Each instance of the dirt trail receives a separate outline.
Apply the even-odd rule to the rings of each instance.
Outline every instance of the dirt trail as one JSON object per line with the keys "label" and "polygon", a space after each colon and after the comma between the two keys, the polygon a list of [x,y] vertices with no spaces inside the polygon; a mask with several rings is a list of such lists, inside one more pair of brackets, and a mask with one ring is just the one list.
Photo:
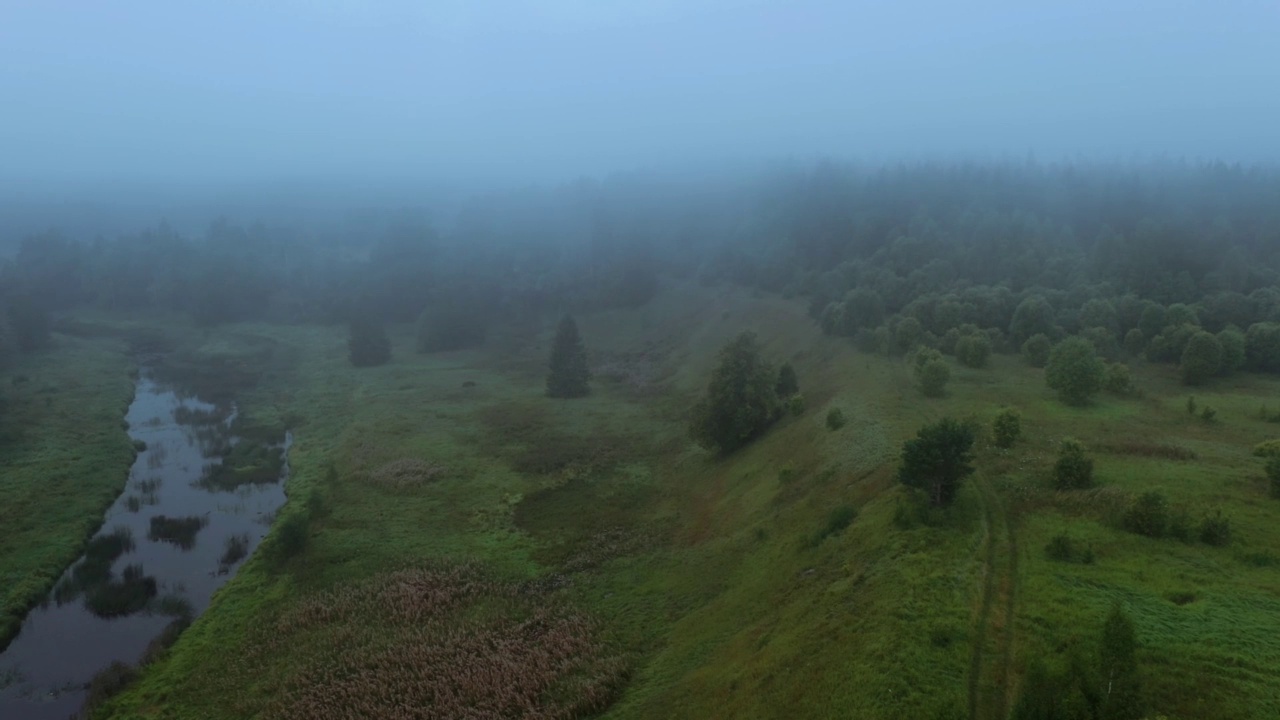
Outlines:
{"label": "dirt trail", "polygon": [[979,478],[976,483],[983,501],[984,515],[984,552],[983,589],[976,622],[968,685],[969,689],[969,715],[972,720],[1003,720],[1007,717],[1012,696],[1012,667],[1014,646],[1016,595],[1018,576],[1018,550],[1015,530],[1000,499],[986,478]]}

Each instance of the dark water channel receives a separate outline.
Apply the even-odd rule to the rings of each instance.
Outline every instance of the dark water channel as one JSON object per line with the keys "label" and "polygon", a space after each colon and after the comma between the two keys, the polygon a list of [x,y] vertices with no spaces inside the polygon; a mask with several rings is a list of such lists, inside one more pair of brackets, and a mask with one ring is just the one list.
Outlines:
{"label": "dark water channel", "polygon": [[68,568],[47,600],[28,615],[19,634],[0,657],[0,719],[66,719],[80,712],[91,678],[114,662],[138,663],[171,624],[204,612],[215,590],[224,584],[267,533],[273,514],[284,502],[285,457],[290,437],[252,445],[232,434],[234,411],[189,397],[143,374],[126,416],[131,437],[146,444],[131,468],[126,489],[106,513],[104,523],[82,558]]}

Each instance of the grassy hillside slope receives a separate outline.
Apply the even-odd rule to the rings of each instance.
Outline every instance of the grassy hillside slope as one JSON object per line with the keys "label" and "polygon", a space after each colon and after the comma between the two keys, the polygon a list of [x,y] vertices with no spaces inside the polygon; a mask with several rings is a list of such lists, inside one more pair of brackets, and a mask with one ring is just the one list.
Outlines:
{"label": "grassy hillside slope", "polygon": [[[227,339],[269,336],[298,357],[294,371],[240,398],[251,417],[294,427],[289,515],[307,515],[305,551],[285,558],[280,533],[216,597],[212,607],[138,684],[100,710],[100,717],[288,717],[291,702],[320,703],[322,678],[341,683],[357,675],[369,696],[411,692],[397,674],[351,667],[345,657],[371,658],[369,667],[403,656],[398,621],[380,614],[394,588],[416,587],[396,571],[468,562],[494,579],[442,608],[462,635],[528,626],[529,618],[584,616],[579,644],[602,671],[566,663],[536,691],[555,700],[574,688],[611,700],[603,717],[1004,717],[1028,658],[1092,648],[1110,603],[1123,601],[1138,625],[1144,676],[1161,710],[1187,717],[1266,717],[1280,713],[1274,689],[1280,681],[1280,562],[1272,549],[1280,535],[1251,447],[1278,429],[1254,419],[1260,397],[1274,395],[1280,383],[1251,376],[1221,381],[1196,395],[1219,410],[1219,423],[1204,424],[1181,409],[1186,395],[1164,369],[1139,369],[1146,400],[1104,398],[1087,409],[1064,408],[1044,387],[1042,373],[1003,356],[981,371],[957,368],[947,398],[922,399],[903,360],[856,353],[846,341],[821,336],[798,302],[728,290],[676,285],[642,309],[578,317],[597,374],[591,398],[549,401],[542,394],[549,333],[495,337],[481,350],[423,356],[413,353],[409,328],[395,334],[392,364],[360,370],[349,367],[342,329],[253,326],[227,328]],[[722,344],[744,328],[758,331],[771,359],[795,364],[808,409],[730,457],[714,458],[688,442],[685,421]],[[980,444],[977,474],[939,523],[910,522],[894,474],[898,447],[924,422],[947,415],[988,420],[1005,404],[1023,412],[1026,439],[1010,452]],[[1213,505],[1231,516],[1235,542],[1227,548],[1137,537],[1116,527],[1130,494],[1155,486],[1198,516]],[[1047,489],[1057,441],[1070,434],[1094,448],[1101,488],[1067,494]],[[1096,556],[1093,564],[1050,562],[1043,547],[1063,531]],[[1195,460],[1148,458],[1144,447],[1189,448]],[[823,420],[833,406],[843,409],[849,425],[829,432]],[[857,512],[851,526],[832,525],[845,505]]]}

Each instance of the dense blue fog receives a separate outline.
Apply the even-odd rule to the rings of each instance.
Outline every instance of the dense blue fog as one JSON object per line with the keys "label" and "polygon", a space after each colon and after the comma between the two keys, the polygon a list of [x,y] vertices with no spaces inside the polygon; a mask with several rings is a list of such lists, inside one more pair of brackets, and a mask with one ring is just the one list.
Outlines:
{"label": "dense blue fog", "polygon": [[0,7],[0,94],[7,108],[0,132],[0,183],[11,199],[127,190],[148,197],[177,197],[186,192],[240,199],[283,187],[305,190],[335,183],[357,190],[379,185],[553,182],[639,167],[824,156],[865,159],[1182,158],[1253,162],[1280,158],[1280,4],[1255,0],[1224,3],[1085,0],[1069,3],[903,1],[759,0],[472,2],[245,0],[199,4],[138,0],[104,3],[10,0]]}

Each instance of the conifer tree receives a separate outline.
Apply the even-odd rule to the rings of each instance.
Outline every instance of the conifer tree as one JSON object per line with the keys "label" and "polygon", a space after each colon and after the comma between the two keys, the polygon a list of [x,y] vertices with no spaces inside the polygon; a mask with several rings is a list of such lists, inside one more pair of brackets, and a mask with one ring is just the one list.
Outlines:
{"label": "conifer tree", "polygon": [[783,363],[779,370],[775,391],[780,399],[790,398],[799,392],[798,379],[795,371],[793,367],[790,363]]}
{"label": "conifer tree", "polygon": [[586,396],[590,391],[588,383],[590,377],[585,348],[575,321],[570,315],[566,315],[559,324],[551,352],[549,364],[549,374],[547,378],[547,396],[555,398],[574,398]]}

